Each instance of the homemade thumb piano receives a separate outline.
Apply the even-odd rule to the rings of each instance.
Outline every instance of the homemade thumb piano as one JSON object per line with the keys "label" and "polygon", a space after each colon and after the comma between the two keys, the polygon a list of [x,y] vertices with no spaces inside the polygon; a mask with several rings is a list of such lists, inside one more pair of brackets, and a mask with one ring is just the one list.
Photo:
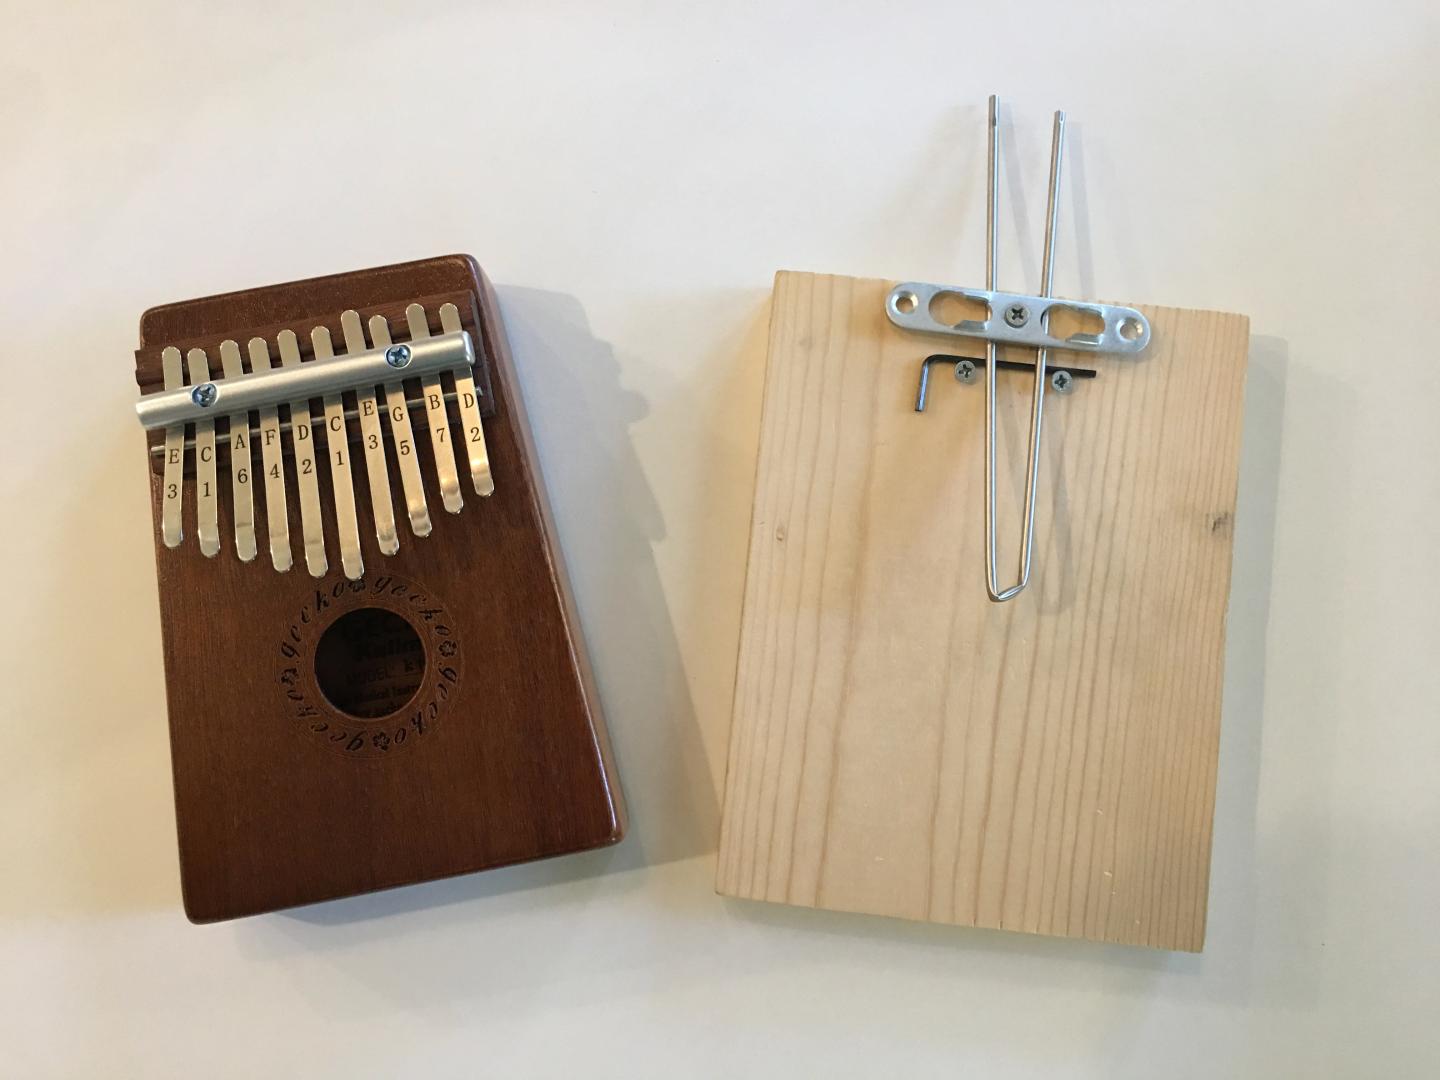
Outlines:
{"label": "homemade thumb piano", "polygon": [[1204,939],[1248,323],[1239,315],[1050,296],[1064,120],[1055,115],[1041,288],[1034,294],[1000,291],[996,276],[997,124],[993,98],[990,109],[987,277],[983,288],[787,272],[777,274],[771,303],[768,362],[717,876],[722,894],[831,909],[1195,951]]}
{"label": "homemade thumb piano", "polygon": [[166,305],[143,314],[136,360],[140,421],[147,431],[183,894],[186,912],[195,922],[223,919],[612,844],[624,835],[624,811],[598,701],[493,291],[473,259],[450,256]]}

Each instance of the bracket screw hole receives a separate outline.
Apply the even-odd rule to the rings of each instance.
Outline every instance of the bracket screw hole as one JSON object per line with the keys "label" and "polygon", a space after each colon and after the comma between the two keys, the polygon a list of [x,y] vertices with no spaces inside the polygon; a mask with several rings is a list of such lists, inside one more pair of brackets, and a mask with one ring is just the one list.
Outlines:
{"label": "bracket screw hole", "polygon": [[1021,328],[1028,322],[1029,316],[1028,309],[1022,304],[1016,303],[1008,306],[1004,313],[1004,320],[1012,328]]}

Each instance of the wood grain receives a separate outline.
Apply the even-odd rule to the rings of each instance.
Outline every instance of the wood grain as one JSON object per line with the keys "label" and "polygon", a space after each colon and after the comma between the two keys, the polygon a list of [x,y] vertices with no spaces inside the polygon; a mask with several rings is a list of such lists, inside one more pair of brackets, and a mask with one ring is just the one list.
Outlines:
{"label": "wood grain", "polygon": [[[154,308],[142,318],[136,377],[153,384],[153,359],[168,342],[242,341],[262,327],[292,326],[304,341],[312,324],[333,325],[341,310],[394,314],[412,299],[462,294],[465,325],[477,333],[493,391],[493,412],[483,422],[497,489],[485,499],[466,486],[462,513],[444,513],[426,439],[416,440],[435,529],[423,540],[404,531],[398,555],[381,555],[370,520],[364,454],[353,457],[366,574],[355,586],[341,576],[327,470],[320,471],[330,573],[317,581],[304,571],[294,464],[287,462],[287,515],[297,566],[276,574],[265,554],[241,563],[231,543],[227,471],[221,471],[221,554],[207,560],[194,544],[194,478],[185,481],[185,544],[168,550],[158,538],[162,477],[150,475],[183,893],[186,913],[195,921],[222,919],[612,844],[624,835],[625,814],[608,740],[493,291],[472,259],[450,256]],[[428,662],[415,701],[389,717],[349,717],[326,701],[315,672],[316,643],[327,627],[358,606],[390,610],[416,627]],[[264,499],[257,498],[257,526],[264,537]],[[391,485],[400,490],[390,445]]]}
{"label": "wood grain", "polygon": [[[1155,337],[1141,360],[1099,359],[1100,374],[1067,396],[1047,394],[1034,575],[1028,591],[1006,605],[991,605],[984,592],[983,479],[984,379],[966,387],[936,366],[928,412],[912,411],[920,362],[928,352],[975,352],[956,339],[915,337],[891,327],[882,311],[890,282],[783,272],[775,279],[759,458],[717,878],[721,894],[840,910],[1187,950],[1203,947],[1248,322],[1239,315],[1145,307]],[[1018,549],[1031,376],[999,372],[1001,579],[1009,579]]]}

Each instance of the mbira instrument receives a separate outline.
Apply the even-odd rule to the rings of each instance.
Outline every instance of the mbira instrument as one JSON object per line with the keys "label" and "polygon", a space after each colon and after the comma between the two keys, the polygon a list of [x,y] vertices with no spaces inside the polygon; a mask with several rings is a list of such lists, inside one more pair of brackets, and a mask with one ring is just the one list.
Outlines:
{"label": "mbira instrument", "polygon": [[136,360],[140,419],[147,433],[183,896],[186,912],[195,922],[227,918],[607,845],[622,838],[626,820],[605,729],[493,289],[472,258],[449,256],[165,305],[143,314]]}
{"label": "mbira instrument", "polygon": [[[1006,293],[997,283],[998,134],[994,99],[989,109],[989,220],[985,288],[780,272],[772,295],[767,373],[717,878],[720,893],[815,907],[1190,950],[1203,944],[1248,325],[1243,315],[1051,298],[1064,117],[1055,114],[1041,290]],[[931,370],[954,370],[948,387],[931,386]]]}

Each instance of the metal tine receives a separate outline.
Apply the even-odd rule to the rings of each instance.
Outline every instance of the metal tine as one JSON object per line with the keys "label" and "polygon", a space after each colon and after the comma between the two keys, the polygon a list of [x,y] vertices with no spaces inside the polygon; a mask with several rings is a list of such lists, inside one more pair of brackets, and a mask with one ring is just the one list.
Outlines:
{"label": "metal tine", "polygon": [[[449,423],[442,385],[438,375],[429,375],[422,378],[422,383],[432,446],[442,495],[443,505],[449,513],[458,513],[463,507],[463,498],[460,491],[453,441],[449,436]],[[406,318],[411,340],[418,340],[430,337],[427,315],[420,304],[410,304],[406,309]]]}
{"label": "metal tine", "polygon": [[[985,507],[987,590],[991,600],[998,603],[1012,599],[1028,585],[1032,564],[1035,508],[1037,492],[1048,349],[1037,350],[1031,413],[1031,425],[1027,459],[1027,476],[1018,582],[1002,590],[998,585],[996,521],[996,392],[997,346],[992,339],[986,347],[986,452]],[[1064,141],[1065,119],[1062,111],[1054,113],[1042,273],[1041,295],[1048,298],[1052,292],[1054,247],[1057,228],[1058,197]],[[987,250],[986,290],[996,290],[998,199],[998,155],[997,97],[993,95],[989,98],[988,133]]]}
{"label": "metal tine", "polygon": [[[495,492],[479,405],[479,392],[471,370],[461,366],[454,371],[457,402],[462,420],[462,427],[472,481],[476,494],[488,496]],[[463,330],[458,309],[453,303],[445,303],[438,309],[442,330],[447,333],[457,333]],[[479,343],[475,342],[476,352],[479,353]]]}
{"label": "metal tine", "polygon": [[[278,408],[272,406],[258,409],[259,432],[264,480],[267,526],[272,565],[278,572],[287,572],[293,564],[288,525],[287,499],[280,440],[281,436]],[[263,338],[255,337],[248,341],[247,346],[252,372],[267,372],[272,367],[268,344]]]}
{"label": "metal tine", "polygon": [[[418,537],[428,536],[432,529],[418,458],[415,447],[403,380],[385,384],[386,411],[394,444],[412,532]],[[378,349],[389,349],[392,344],[388,321],[382,316],[376,315],[369,320],[369,332],[372,345]]]}
{"label": "metal tine", "polygon": [[[327,456],[330,466],[343,573],[348,579],[357,580],[363,575],[363,561],[361,553],[354,487],[345,428],[343,396],[337,393],[324,396],[323,401],[327,434]],[[311,336],[315,362],[333,362],[333,345],[328,327],[321,325],[312,329]]]}
{"label": "metal tine", "polygon": [[[318,444],[309,399],[299,399],[289,403],[290,420],[288,434],[295,466],[307,573],[316,578],[324,576],[328,570],[328,559],[324,544],[323,518],[320,501],[317,453]],[[297,336],[291,329],[280,331],[276,339],[282,366],[286,368],[298,367],[302,363]],[[283,497],[283,464],[274,468],[273,475],[280,479]],[[267,474],[272,472],[267,461]]]}
{"label": "metal tine", "polygon": [[[165,429],[162,501],[162,538],[166,547],[175,548],[183,542],[183,476],[186,433],[185,424],[180,424]],[[181,352],[173,346],[164,349],[161,356],[164,386],[168,391],[184,386]]]}
{"label": "metal tine", "polygon": [[[207,557],[215,557],[220,549],[218,518],[217,480],[214,420],[203,420],[195,422],[197,514],[197,531],[200,550]],[[191,383],[199,393],[210,384],[207,353],[202,349],[192,347],[186,355],[188,371]]]}
{"label": "metal tine", "polygon": [[[243,561],[248,562],[254,559],[257,553],[252,482],[253,462],[250,441],[250,427],[249,412],[229,416],[229,450],[232,478],[232,496],[235,540],[237,555]],[[234,378],[244,373],[238,342],[228,339],[221,342],[219,348],[223,374],[226,379]]]}
{"label": "metal tine", "polygon": [[[380,418],[373,386],[357,386],[355,392],[368,482],[378,545],[383,555],[394,555],[400,547],[396,526]],[[359,313],[352,309],[342,313],[341,322],[346,352],[350,354],[364,353],[367,349]]]}

